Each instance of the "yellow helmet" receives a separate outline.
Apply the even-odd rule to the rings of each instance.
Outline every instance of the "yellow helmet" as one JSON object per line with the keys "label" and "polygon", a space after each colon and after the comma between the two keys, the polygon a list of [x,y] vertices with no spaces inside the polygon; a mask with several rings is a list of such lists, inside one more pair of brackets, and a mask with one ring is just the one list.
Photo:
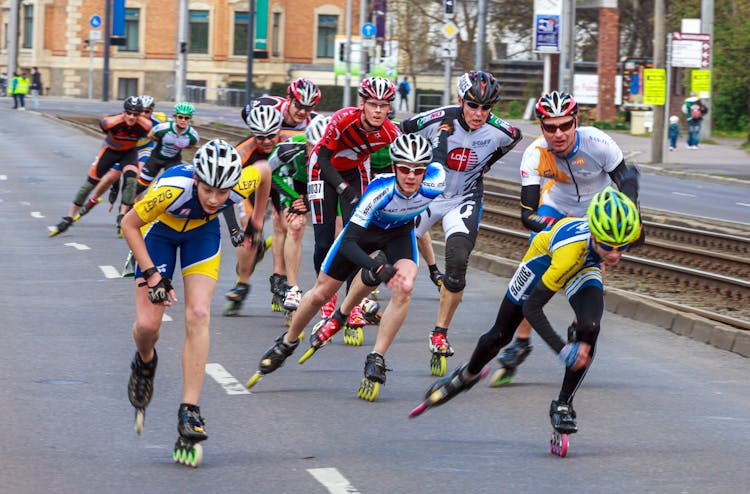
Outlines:
{"label": "yellow helmet", "polygon": [[595,195],[588,208],[588,220],[591,233],[595,240],[610,244],[618,245],[631,243],[639,237],[641,228],[641,222],[638,210],[634,203],[624,194],[611,187],[607,187],[601,192]]}

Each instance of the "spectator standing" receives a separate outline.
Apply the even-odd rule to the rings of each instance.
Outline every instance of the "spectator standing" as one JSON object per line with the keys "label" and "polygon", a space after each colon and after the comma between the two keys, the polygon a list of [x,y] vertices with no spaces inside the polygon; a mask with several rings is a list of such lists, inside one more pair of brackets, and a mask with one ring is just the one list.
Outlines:
{"label": "spectator standing", "polygon": [[694,91],[689,98],[685,102],[682,107],[682,111],[686,115],[687,121],[687,149],[697,149],[699,143],[701,126],[704,115],[708,113],[708,109],[704,103],[698,98],[696,97]]}
{"label": "spectator standing", "polygon": [[399,83],[398,88],[399,98],[400,96],[399,105],[399,111],[403,109],[403,106],[406,106],[406,112],[409,109],[408,98],[411,89],[408,81],[408,77],[404,76],[403,80]]}
{"label": "spectator standing", "polygon": [[680,135],[679,117],[675,115],[671,115],[669,121],[668,133],[669,143],[669,150],[673,152],[676,148],[677,140]]}
{"label": "spectator standing", "polygon": [[32,101],[32,106],[34,111],[38,111],[39,107],[39,97],[42,92],[42,88],[41,75],[37,67],[32,67],[31,78],[31,85],[30,85]]}
{"label": "spectator standing", "polygon": [[30,82],[28,78],[28,72],[24,71],[19,75],[17,74],[13,77],[11,90],[14,97],[14,109],[18,109],[25,112],[25,95],[29,93]]}

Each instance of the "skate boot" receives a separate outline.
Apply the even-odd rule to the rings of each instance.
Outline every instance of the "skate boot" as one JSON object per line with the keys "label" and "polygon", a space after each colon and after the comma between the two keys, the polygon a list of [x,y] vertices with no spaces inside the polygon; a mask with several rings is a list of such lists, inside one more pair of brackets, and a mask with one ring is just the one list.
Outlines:
{"label": "skate boot", "polygon": [[452,356],[454,351],[447,339],[447,329],[439,328],[435,328],[431,333],[429,348],[432,354],[430,365],[431,369],[431,375],[441,377],[445,375],[447,367],[446,357]]}
{"label": "skate boot", "polygon": [[347,322],[344,327],[344,341],[346,345],[361,346],[364,339],[363,327],[367,324],[365,320],[362,316],[361,307],[358,305],[353,308],[348,317]]}
{"label": "skate boot", "polygon": [[512,381],[518,367],[527,357],[531,353],[533,346],[529,344],[528,340],[523,341],[516,339],[513,344],[506,348],[497,359],[502,367],[493,374],[489,384],[490,387],[499,387]]}
{"label": "skate boot", "polygon": [[430,278],[433,283],[437,288],[439,293],[443,283],[443,273],[440,272],[436,265],[434,265],[429,267],[429,274]]}
{"label": "skate boot", "polygon": [[63,217],[61,222],[56,225],[49,233],[49,237],[53,237],[62,233],[66,231],[73,223],[73,218],[69,216]]}
{"label": "skate boot", "polygon": [[73,220],[77,222],[81,217],[86,215],[89,211],[103,200],[103,199],[91,196],[88,200],[79,210],[77,214],[74,216]]}
{"label": "skate boot", "polygon": [[146,363],[142,361],[140,355],[137,351],[131,362],[131,375],[128,384],[128,396],[131,403],[135,409],[135,421],[134,430],[139,436],[142,431],[145,418],[145,410],[151,400],[153,391],[153,382],[158,362],[156,350],[154,348],[154,354],[153,358],[150,362]]}
{"label": "skate boot", "polygon": [[425,395],[425,400],[410,412],[410,418],[416,417],[429,408],[441,405],[450,400],[460,393],[469,389],[489,374],[489,368],[485,366],[480,373],[480,374],[469,380],[465,380],[462,374],[463,370],[467,368],[468,364],[464,364],[456,369],[450,376],[443,377],[435,381],[428,389]]}
{"label": "skate boot", "polygon": [[293,354],[299,344],[299,339],[292,343],[285,343],[284,340],[285,333],[275,340],[275,344],[262,356],[259,366],[259,370],[250,378],[246,384],[247,389],[253,387],[264,375],[272,372],[281,367],[287,358]]}
{"label": "skate boot", "polygon": [[202,458],[202,447],[200,442],[206,440],[208,437],[205,431],[205,420],[201,417],[199,406],[190,404],[182,403],[178,411],[178,430],[179,436],[173,450],[173,459],[175,462],[196,468],[200,465]]}
{"label": "skate boot", "polygon": [[377,398],[379,392],[380,386],[385,384],[386,380],[386,371],[391,369],[386,369],[384,357],[376,352],[372,352],[367,355],[364,370],[364,375],[359,388],[357,396],[361,399],[372,402]]}
{"label": "skate boot", "polygon": [[121,223],[122,219],[125,215],[121,213],[117,215],[116,222],[116,232],[117,238],[123,238],[123,235],[121,227]]}
{"label": "skate boot", "polygon": [[363,317],[367,322],[369,324],[377,325],[382,317],[382,313],[380,311],[380,305],[376,300],[365,297],[360,304],[360,308]]}
{"label": "skate boot", "polygon": [[288,311],[292,311],[296,310],[299,306],[301,299],[302,295],[302,291],[296,284],[286,291],[284,300],[283,305],[284,309]]}
{"label": "skate boot", "polygon": [[310,347],[299,360],[299,364],[302,364],[312,356],[316,351],[324,346],[332,340],[333,335],[337,333],[341,328],[343,324],[343,321],[338,319],[338,313],[334,313],[334,315],[317,323],[314,327],[310,337]]}
{"label": "skate boot", "polygon": [[225,316],[234,316],[239,314],[244,301],[250,290],[250,285],[238,281],[234,287],[230,291],[225,294],[225,296],[229,302],[225,306],[223,314]]}
{"label": "skate boot", "polygon": [[326,319],[331,317],[336,310],[337,298],[337,294],[334,294],[332,298],[322,306],[319,312],[321,319]]}
{"label": "skate boot", "polygon": [[561,457],[565,457],[567,453],[569,444],[568,435],[577,432],[576,414],[571,403],[567,403],[562,401],[552,400],[550,407],[550,419],[554,430],[550,443],[550,452]]}
{"label": "skate boot", "polygon": [[135,268],[135,259],[131,250],[129,252],[122,270],[122,277],[125,278],[134,276]]}
{"label": "skate boot", "polygon": [[269,279],[272,296],[272,311],[277,312],[283,312],[284,308],[283,305],[287,287],[286,280],[286,276],[273,273]]}

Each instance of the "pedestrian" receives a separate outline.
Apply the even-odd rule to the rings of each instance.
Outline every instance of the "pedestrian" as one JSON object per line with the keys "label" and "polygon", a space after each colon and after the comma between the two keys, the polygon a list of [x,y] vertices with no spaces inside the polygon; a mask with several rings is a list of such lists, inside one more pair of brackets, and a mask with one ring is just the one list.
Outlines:
{"label": "pedestrian", "polygon": [[687,149],[697,149],[699,143],[701,126],[704,115],[708,113],[708,109],[704,103],[692,92],[690,97],[685,102],[682,107],[682,110],[686,117],[687,121]]}
{"label": "pedestrian", "polygon": [[410,93],[410,85],[408,81],[408,77],[404,76],[403,80],[399,83],[398,88],[398,92],[400,97],[399,104],[399,110],[402,110],[405,105],[407,112],[409,108],[408,101],[408,96]]}
{"label": "pedestrian", "polygon": [[39,107],[39,97],[42,93],[42,88],[41,75],[36,66],[32,67],[31,78],[31,85],[30,85],[32,100],[32,106],[34,111],[38,111]]}
{"label": "pedestrian", "polygon": [[679,117],[675,115],[671,115],[669,121],[668,133],[669,143],[669,150],[673,152],[676,148],[677,140],[680,135]]}

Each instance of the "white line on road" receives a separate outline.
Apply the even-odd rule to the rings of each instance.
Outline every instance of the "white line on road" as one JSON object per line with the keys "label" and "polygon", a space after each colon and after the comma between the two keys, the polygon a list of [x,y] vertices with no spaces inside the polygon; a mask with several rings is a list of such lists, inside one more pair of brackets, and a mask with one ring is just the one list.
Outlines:
{"label": "white line on road", "polygon": [[7,180],[7,175],[0,175],[0,180]]}
{"label": "white line on road", "polygon": [[89,250],[91,249],[87,245],[74,242],[69,242],[71,243],[66,243],[63,245],[73,247],[78,250]]}
{"label": "white line on road", "polygon": [[40,212],[36,211],[34,211],[30,213],[32,218],[44,218],[44,215]]}
{"label": "white line on road", "polygon": [[750,207],[750,203],[746,203],[738,202],[735,204],[742,206]]}
{"label": "white line on road", "polygon": [[162,317],[162,321],[166,322],[170,322],[174,320],[169,316],[165,312]]}
{"label": "white line on road", "polygon": [[673,192],[674,195],[676,195],[688,197],[697,197],[696,195],[687,193],[677,192]]}
{"label": "white line on road", "polygon": [[231,395],[246,394],[250,394],[245,387],[220,364],[216,363],[206,363],[206,373],[215,380],[218,384],[222,386],[227,394]]}
{"label": "white line on road", "polygon": [[332,494],[359,494],[359,491],[355,489],[343,475],[335,468],[318,468],[316,469],[308,469],[307,471]]}
{"label": "white line on road", "polygon": [[111,279],[116,278],[120,278],[121,276],[120,272],[113,266],[109,265],[100,265],[99,267],[101,271],[102,271],[106,278]]}

